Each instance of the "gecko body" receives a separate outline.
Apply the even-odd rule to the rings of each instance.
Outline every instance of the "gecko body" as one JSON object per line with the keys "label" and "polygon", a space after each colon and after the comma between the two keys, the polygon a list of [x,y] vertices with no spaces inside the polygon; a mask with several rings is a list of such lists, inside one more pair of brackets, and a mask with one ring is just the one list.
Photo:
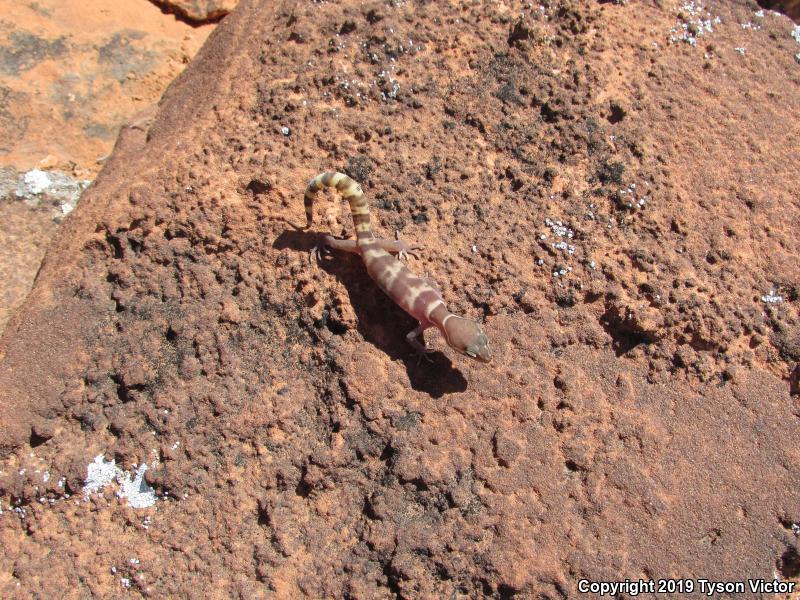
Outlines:
{"label": "gecko body", "polygon": [[325,187],[336,189],[349,204],[354,223],[356,240],[343,240],[324,234],[314,252],[316,256],[326,249],[342,250],[360,255],[372,280],[396,303],[419,322],[419,326],[407,335],[408,341],[421,355],[429,351],[420,339],[424,330],[430,327],[438,328],[448,345],[458,352],[481,362],[489,362],[491,358],[488,339],[478,322],[450,313],[443,299],[438,285],[431,278],[415,276],[394,254],[401,258],[415,250],[400,240],[387,240],[374,237],[371,227],[369,207],[360,185],[348,176],[337,172],[320,174],[309,182],[304,195],[304,203],[307,220],[306,228],[310,228],[313,223],[313,204],[316,193]]}

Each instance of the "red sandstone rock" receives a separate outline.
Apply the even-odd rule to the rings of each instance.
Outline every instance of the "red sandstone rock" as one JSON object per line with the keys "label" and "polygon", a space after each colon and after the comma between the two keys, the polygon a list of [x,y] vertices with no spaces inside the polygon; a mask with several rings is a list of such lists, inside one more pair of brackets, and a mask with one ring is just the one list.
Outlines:
{"label": "red sandstone rock", "polygon": [[[164,89],[202,45],[211,27],[190,27],[145,1],[113,3],[113,7],[101,0],[40,0],[21,4],[5,14],[0,47],[0,166],[24,173],[34,169],[67,173],[77,180],[93,179],[112,149],[120,127],[139,112],[157,101]],[[9,196],[0,178],[0,334],[14,309],[21,304],[30,289],[45,250],[56,229],[50,210],[37,206],[28,211],[15,194],[17,176],[15,172]]]}
{"label": "red sandstone rock", "polygon": [[[112,597],[124,590],[165,597],[578,597],[578,579],[796,577],[800,490],[800,411],[796,387],[800,234],[794,166],[800,106],[791,22],[740,5],[723,5],[712,33],[694,28],[695,45],[667,42],[673,29],[698,17],[642,3],[593,5],[567,1],[548,7],[398,3],[276,3],[247,0],[221,24],[184,74],[167,90],[154,121],[123,130],[113,155],[50,249],[30,298],[10,322],[0,344],[1,557],[0,595],[58,596],[80,583],[82,595]],[[375,228],[426,247],[412,268],[437,278],[452,309],[484,320],[496,357],[488,367],[452,355],[434,335],[434,365],[417,364],[403,338],[413,323],[373,286],[356,256],[338,256],[315,269],[307,259],[316,236],[290,227],[301,220],[304,182],[326,168],[347,171],[360,181],[372,203]],[[80,497],[86,466],[100,454],[128,474],[148,463],[145,480],[160,496],[154,508],[135,510],[113,495],[115,483],[84,501]],[[759,29],[739,25],[761,17]]]}

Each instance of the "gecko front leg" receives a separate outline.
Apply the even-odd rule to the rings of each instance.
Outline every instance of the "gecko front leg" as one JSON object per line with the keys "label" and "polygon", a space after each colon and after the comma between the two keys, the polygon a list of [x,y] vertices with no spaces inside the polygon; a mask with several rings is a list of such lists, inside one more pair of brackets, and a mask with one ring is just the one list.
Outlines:
{"label": "gecko front leg", "polygon": [[380,238],[373,238],[373,242],[383,250],[392,254],[396,254],[398,259],[405,260],[409,255],[415,258],[419,258],[416,253],[421,247],[414,245],[410,245],[399,237],[399,232],[395,231],[395,240],[392,240]]}
{"label": "gecko front leg", "polygon": [[[360,252],[356,240],[341,239],[327,234],[321,234],[316,245],[311,250],[312,258],[318,262],[321,258],[323,254],[327,254],[331,250],[336,250],[359,254]],[[394,240],[375,238],[374,241],[381,249],[392,254],[396,254],[398,258],[402,260],[406,259],[408,255],[418,258],[416,252],[422,248],[416,246],[412,246],[403,241],[398,238]]]}
{"label": "gecko front leg", "polygon": [[423,358],[429,362],[433,362],[431,358],[427,355],[434,351],[429,348],[422,342],[420,340],[425,329],[431,326],[430,324],[426,325],[420,324],[419,326],[407,334],[406,339],[407,341],[415,350],[419,359],[418,365],[422,358]]}
{"label": "gecko front leg", "polygon": [[405,260],[408,255],[418,259],[419,258],[415,252],[422,249],[418,246],[410,246],[404,241],[399,238],[399,231],[395,230],[395,240],[393,244],[388,240],[381,240],[379,241],[392,246],[392,250],[385,246],[384,249],[388,252],[396,252],[399,260]]}

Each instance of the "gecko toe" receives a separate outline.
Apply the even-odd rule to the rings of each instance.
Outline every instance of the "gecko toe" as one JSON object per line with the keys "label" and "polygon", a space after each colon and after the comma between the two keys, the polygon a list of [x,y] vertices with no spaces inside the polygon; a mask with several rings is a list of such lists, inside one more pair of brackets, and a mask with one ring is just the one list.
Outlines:
{"label": "gecko toe", "polygon": [[427,362],[431,364],[434,362],[430,355],[434,350],[426,348],[424,351],[413,352],[411,356],[416,356],[417,360],[417,366],[421,365],[423,358]]}
{"label": "gecko toe", "polygon": [[417,251],[421,249],[420,247],[416,246],[410,246],[404,242],[400,240],[398,240],[399,249],[397,253],[398,260],[408,260],[408,257],[411,256],[418,260],[419,258]]}
{"label": "gecko toe", "polygon": [[310,252],[311,262],[317,265],[322,262],[322,257],[331,252],[323,245],[317,245],[312,248]]}

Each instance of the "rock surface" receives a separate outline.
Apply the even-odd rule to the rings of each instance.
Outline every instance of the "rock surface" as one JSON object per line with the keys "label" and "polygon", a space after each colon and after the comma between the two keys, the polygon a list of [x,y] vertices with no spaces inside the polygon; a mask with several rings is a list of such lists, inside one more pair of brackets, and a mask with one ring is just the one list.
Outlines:
{"label": "rock surface", "polygon": [[35,169],[19,174],[12,167],[0,168],[0,333],[3,330],[9,317],[21,304],[31,287],[47,246],[62,219],[74,209],[82,193],[89,184],[89,180],[77,180],[65,173]]}
{"label": "rock surface", "polygon": [[[578,597],[577,581],[677,577],[724,581],[797,577],[800,504],[800,405],[798,401],[800,204],[794,171],[800,127],[800,74],[790,20],[745,3],[688,11],[670,3],[510,5],[265,2],[247,0],[219,26],[187,70],[168,88],[154,122],[124,129],[109,162],[60,231],[23,309],[10,321],[0,344],[0,499],[0,596],[88,597],[403,597]],[[338,256],[315,269],[307,259],[316,236],[290,226],[303,221],[302,192],[309,177],[331,168],[357,177],[371,200],[375,229],[388,237],[394,229],[426,250],[410,267],[438,279],[451,309],[483,320],[496,356],[488,367],[454,356],[433,333],[434,365],[416,364],[403,339],[414,323],[375,288],[354,256]],[[150,508],[133,508],[125,499],[135,481],[158,497]],[[89,465],[108,470],[107,483],[83,492]],[[336,223],[336,210],[322,202],[323,223]]]}
{"label": "rock surface", "polygon": [[[113,146],[120,127],[155,102],[205,40],[212,27],[191,27],[146,1],[108,3],[101,0],[41,0],[27,4],[0,0],[5,17],[0,35],[0,168],[22,173],[37,169],[64,173],[78,181],[94,178]],[[19,205],[12,186],[10,196],[0,181],[0,334],[11,314],[27,295],[47,246],[58,227],[45,207]]]}
{"label": "rock surface", "polygon": [[800,22],[800,0],[761,0],[759,3],[760,6],[784,13],[796,22]]}
{"label": "rock surface", "polygon": [[161,12],[156,6],[144,1],[117,3],[111,11],[103,0],[72,2],[45,0],[24,4],[0,0],[12,18],[5,22],[0,39],[0,161],[21,171],[33,168],[60,169],[82,178],[91,178],[97,173],[115,140],[120,127],[159,98],[165,87],[183,68],[203,43],[212,27],[192,28]]}
{"label": "rock surface", "polygon": [[159,5],[163,7],[167,10],[175,13],[195,23],[204,23],[217,20],[228,14],[237,4],[239,0],[153,0]]}

